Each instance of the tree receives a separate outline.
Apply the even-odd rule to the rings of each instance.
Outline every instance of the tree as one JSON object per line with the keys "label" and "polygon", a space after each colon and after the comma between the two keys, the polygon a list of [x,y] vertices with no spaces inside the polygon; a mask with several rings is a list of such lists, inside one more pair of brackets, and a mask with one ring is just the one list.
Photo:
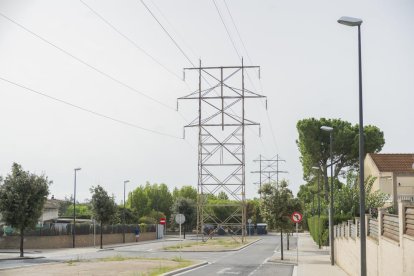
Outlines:
{"label": "tree", "polygon": [[4,182],[0,187],[0,211],[3,221],[8,225],[19,230],[20,234],[20,257],[24,257],[24,233],[25,229],[35,227],[41,214],[49,192],[49,185],[51,183],[45,175],[38,176],[22,169],[21,165],[14,163],[12,166],[12,172],[5,178]]}
{"label": "tree", "polygon": [[293,224],[290,220],[291,214],[295,211],[301,211],[301,206],[300,201],[296,198],[294,198],[292,193],[290,189],[288,189],[288,183],[286,180],[282,180],[277,186],[275,183],[270,183],[263,185],[261,190],[262,198],[261,205],[262,215],[266,220],[269,227],[280,230],[281,240],[281,260],[283,260],[283,231],[288,231],[292,230]]}
{"label": "tree", "polygon": [[[190,230],[194,228],[197,222],[197,214],[196,203],[193,199],[189,198],[179,197],[174,201],[174,203],[171,208],[171,212],[174,214],[183,214],[185,217],[184,230],[186,230],[186,229]],[[184,238],[185,236],[185,231],[184,232]]]}
{"label": "tree", "polygon": [[148,181],[145,186],[140,186],[135,189],[128,197],[128,201],[127,205],[131,207],[138,216],[140,218],[144,216],[149,216],[151,211],[157,211],[163,213],[168,217],[170,216],[171,212],[170,208],[173,202],[172,196],[166,184],[150,184]]}
{"label": "tree", "polygon": [[[360,216],[359,201],[359,175],[354,171],[352,170],[347,173],[347,183],[339,189],[335,190],[335,195],[334,195],[336,199],[334,203],[335,213],[344,214],[348,214],[354,216]],[[369,176],[365,179],[364,185],[366,197],[365,200],[365,213],[372,208],[378,208],[383,207],[389,196],[379,190],[372,191],[373,185],[376,179],[375,177]]]}
{"label": "tree", "polygon": [[256,198],[255,198],[251,200],[247,200],[246,209],[246,215],[247,219],[252,219],[252,223],[254,224],[263,222],[263,219],[261,215],[260,204],[260,200]]}
{"label": "tree", "polygon": [[217,196],[218,199],[221,200],[227,200],[229,199],[228,196],[224,191],[220,191],[218,195]]}
{"label": "tree", "polygon": [[[323,118],[319,119],[311,118],[298,121],[297,126],[299,137],[296,142],[300,152],[300,159],[303,169],[304,179],[308,181],[312,173],[312,167],[316,166],[320,168],[320,172],[324,177],[324,190],[325,200],[328,201],[329,184],[328,183],[328,168],[331,163],[335,166],[334,174],[334,178],[337,178],[342,169],[347,168],[357,169],[359,159],[359,138],[358,125],[351,125],[351,123],[337,119],[327,119]],[[384,145],[385,141],[383,132],[376,126],[368,125],[364,127],[365,141],[365,151],[371,153],[380,151]],[[329,160],[330,156],[329,133],[322,131],[320,126],[328,126],[333,127],[333,161]]]}
{"label": "tree", "polygon": [[90,191],[92,194],[92,202],[91,200],[92,207],[92,211],[96,220],[100,223],[100,247],[102,250],[103,232],[103,225],[111,222],[116,214],[117,208],[113,197],[110,197],[106,191],[99,185],[95,187],[91,187]]}
{"label": "tree", "polygon": [[180,189],[176,188],[174,188],[172,196],[174,202],[178,197],[193,199],[192,200],[196,202],[197,200],[197,190],[192,186],[182,186]]}
{"label": "tree", "polygon": [[[77,203],[75,208],[76,210],[76,218],[83,219],[91,219],[92,214],[91,205],[90,203]],[[68,217],[73,217],[73,203],[67,207],[67,208],[63,216]]]}

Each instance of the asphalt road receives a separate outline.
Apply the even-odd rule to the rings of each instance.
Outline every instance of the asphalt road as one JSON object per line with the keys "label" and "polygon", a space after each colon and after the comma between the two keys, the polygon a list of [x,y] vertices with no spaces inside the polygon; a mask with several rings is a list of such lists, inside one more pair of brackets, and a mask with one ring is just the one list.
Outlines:
{"label": "asphalt road", "polygon": [[[283,264],[279,263],[267,262],[269,258],[273,256],[276,251],[280,250],[280,245],[279,238],[275,236],[264,236],[263,239],[239,251],[232,252],[229,254],[220,254],[217,259],[205,266],[186,272],[179,274],[188,276],[193,275],[199,276],[202,275],[239,275],[243,276],[258,275],[262,276],[270,275],[291,276],[293,271],[293,265]],[[293,248],[295,246],[294,242],[290,241]]]}
{"label": "asphalt road", "polygon": [[[46,258],[19,260],[6,260],[0,261],[0,269],[12,268],[81,259],[82,260],[103,258],[120,255],[126,257],[168,258],[179,256],[185,259],[208,261],[208,265],[180,274],[184,275],[272,275],[291,276],[293,269],[292,265],[273,263],[267,261],[275,252],[280,250],[280,236],[268,235],[266,236],[261,236],[261,240],[239,251],[221,252],[166,252],[162,250],[163,247],[177,244],[178,240],[168,240],[145,243],[132,244],[113,248],[107,248],[102,251],[97,251],[94,249],[67,249],[60,252],[43,252]],[[291,248],[295,247],[295,242],[291,238]],[[187,242],[192,242],[192,240],[187,240]]]}

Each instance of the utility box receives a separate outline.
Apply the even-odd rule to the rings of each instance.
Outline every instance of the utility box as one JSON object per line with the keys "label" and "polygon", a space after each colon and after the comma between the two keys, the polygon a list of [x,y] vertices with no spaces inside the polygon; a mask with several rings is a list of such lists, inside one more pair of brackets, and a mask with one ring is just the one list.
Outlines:
{"label": "utility box", "polygon": [[265,223],[257,223],[257,235],[263,235],[267,234],[267,224]]}

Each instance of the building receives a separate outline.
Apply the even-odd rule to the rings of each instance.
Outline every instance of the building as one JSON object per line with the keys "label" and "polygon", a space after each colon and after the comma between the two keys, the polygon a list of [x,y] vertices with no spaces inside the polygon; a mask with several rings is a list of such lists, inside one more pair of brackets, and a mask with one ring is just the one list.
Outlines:
{"label": "building", "polygon": [[373,190],[380,190],[390,196],[390,204],[396,207],[399,200],[409,200],[414,202],[414,154],[394,154],[368,153],[364,161],[365,177],[371,176],[376,177],[376,179],[373,185]]}

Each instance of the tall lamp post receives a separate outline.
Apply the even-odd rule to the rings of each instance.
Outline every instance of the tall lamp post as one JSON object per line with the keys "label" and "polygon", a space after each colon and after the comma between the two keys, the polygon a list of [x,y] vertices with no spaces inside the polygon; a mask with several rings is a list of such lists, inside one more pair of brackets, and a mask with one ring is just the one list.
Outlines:
{"label": "tall lamp post", "polygon": [[129,180],[125,180],[124,183],[124,192],[123,197],[124,195],[123,206],[123,243],[125,243],[125,188],[126,184],[130,182]]}
{"label": "tall lamp post", "polygon": [[334,216],[333,199],[334,201],[333,192],[334,188],[333,175],[333,156],[332,152],[333,136],[333,128],[328,126],[323,126],[322,125],[321,130],[329,132],[330,136],[330,157],[331,165],[330,163],[331,175],[330,200],[329,219],[329,237],[330,241],[331,257],[331,265],[335,265],[334,252],[334,239],[333,220]]}
{"label": "tall lamp post", "polygon": [[365,198],[364,175],[364,157],[365,153],[364,146],[363,114],[362,84],[362,73],[361,50],[361,29],[362,19],[349,17],[341,17],[338,21],[338,23],[348,26],[354,27],[357,26],[358,28],[358,58],[359,80],[359,177],[360,199],[360,267],[360,276],[366,276],[367,272],[366,267],[366,240],[365,217]]}
{"label": "tall lamp post", "polygon": [[76,232],[75,228],[76,222],[76,179],[77,171],[81,170],[81,168],[75,168],[74,171],[74,190],[73,207],[73,226],[72,230],[73,242],[73,248],[75,248],[75,242]]}
{"label": "tall lamp post", "polygon": [[311,168],[318,171],[318,184],[317,188],[318,202],[318,243],[319,249],[321,249],[321,245],[320,228],[320,168],[315,166]]}

